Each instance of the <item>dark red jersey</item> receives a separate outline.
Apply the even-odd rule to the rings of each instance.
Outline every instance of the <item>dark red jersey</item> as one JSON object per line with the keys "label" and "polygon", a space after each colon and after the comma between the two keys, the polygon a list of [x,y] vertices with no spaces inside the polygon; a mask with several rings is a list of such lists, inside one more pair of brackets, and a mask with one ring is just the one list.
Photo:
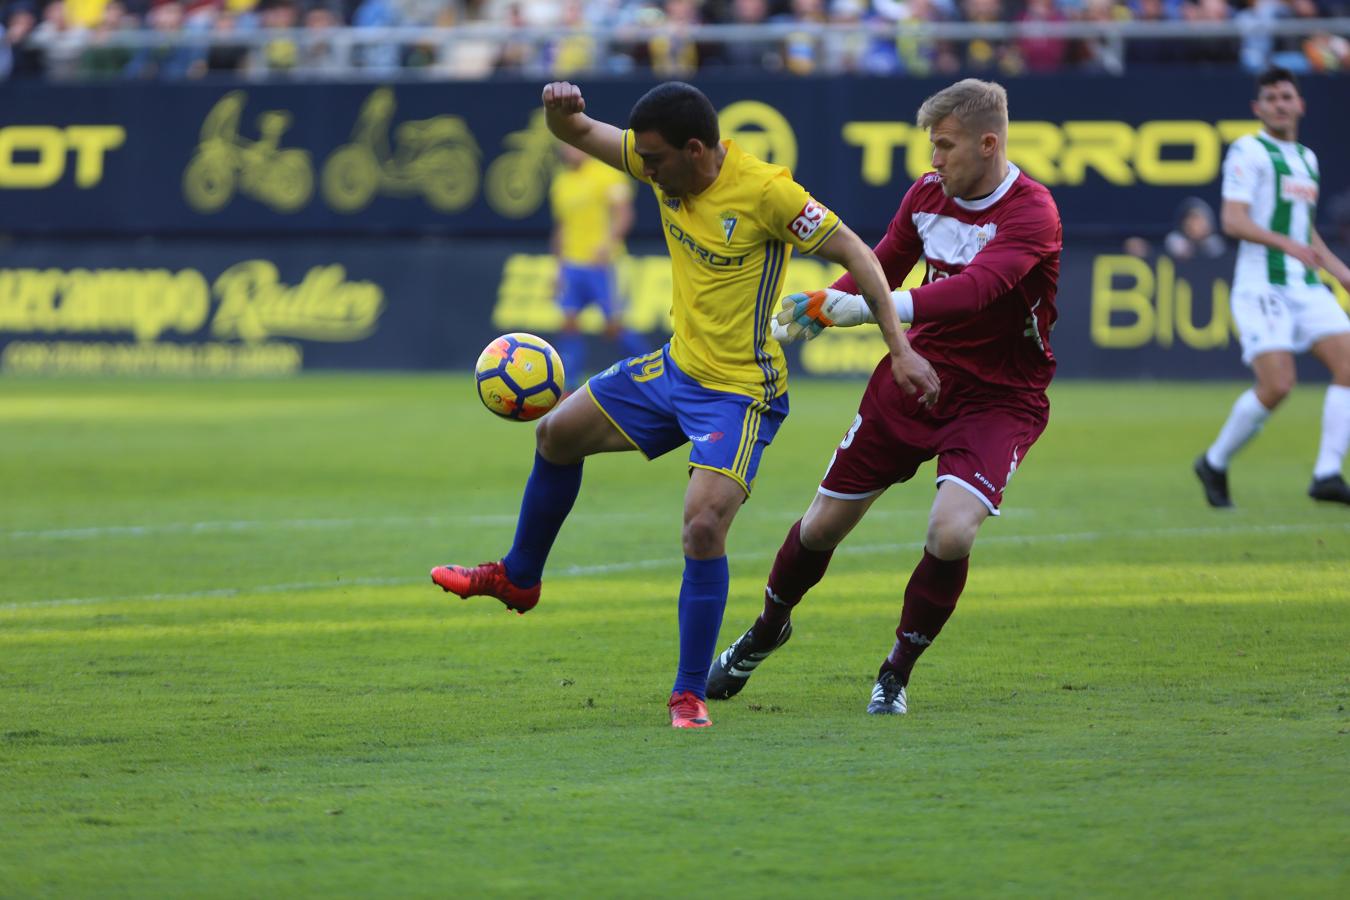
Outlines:
{"label": "dark red jersey", "polygon": [[[893,289],[899,286],[922,255],[928,265],[923,285],[913,290],[914,318],[908,337],[913,348],[930,361],[946,381],[954,375],[964,389],[984,393],[983,388],[1041,396],[1053,377],[1055,362],[1049,337],[1057,316],[1055,303],[1063,236],[1059,213],[1049,191],[1011,165],[1009,175],[993,193],[975,202],[945,196],[937,173],[927,174],[911,187],[875,252]],[[853,278],[846,274],[833,286],[850,293],[859,292]]]}

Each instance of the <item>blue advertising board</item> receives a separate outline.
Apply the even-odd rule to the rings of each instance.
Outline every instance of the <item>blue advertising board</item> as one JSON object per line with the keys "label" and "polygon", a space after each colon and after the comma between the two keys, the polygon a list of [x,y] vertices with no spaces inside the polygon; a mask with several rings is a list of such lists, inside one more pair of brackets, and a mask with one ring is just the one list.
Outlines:
{"label": "blue advertising board", "polygon": [[[186,83],[50,84],[0,83],[0,231],[26,235],[346,235],[543,236],[548,228],[546,193],[555,153],[539,112],[540,84],[495,82],[430,84],[267,84],[238,88]],[[1256,127],[1250,113],[1251,81],[1242,75],[1195,72],[1179,92],[1173,76],[1026,78],[1008,81],[1013,122],[1009,154],[1027,173],[1053,188],[1069,236],[1164,230],[1183,199],[1196,194],[1217,205],[1220,165],[1226,144]],[[932,80],[758,78],[698,81],[720,110],[723,131],[755,155],[790,167],[802,183],[861,233],[876,233],[890,219],[904,190],[928,166],[928,135],[912,124],[921,100],[946,83]],[[1303,86],[1310,110],[1301,136],[1313,149],[1345,146],[1350,139],[1342,79],[1309,78]],[[599,80],[585,83],[589,114],[620,125],[649,82]],[[1350,165],[1324,151],[1322,207],[1350,194]],[[640,203],[636,235],[656,235],[657,214],[650,200]]]}
{"label": "blue advertising board", "polygon": [[[556,264],[543,239],[470,241],[454,238],[420,240],[310,239],[295,241],[209,241],[196,238],[178,241],[25,241],[10,247],[0,260],[0,374],[108,374],[277,375],[312,369],[467,370],[491,337],[519,329],[551,337],[563,323],[555,298]],[[1228,309],[1233,249],[1218,258],[1178,260],[1166,255],[1125,253],[1119,241],[1071,241],[1064,254],[1058,301],[1060,316],[1052,338],[1061,378],[1245,378]],[[670,259],[659,244],[642,243],[623,262],[620,274],[627,323],[657,347],[668,336],[671,283]],[[875,328],[833,329],[806,345],[788,348],[793,374],[865,377],[885,352]],[[784,292],[823,287],[839,270],[817,259],[796,257],[787,266]],[[590,337],[587,371],[594,372],[618,358],[620,350],[601,341],[602,321],[592,308],[579,321]],[[1350,308],[1350,298],[1337,284],[1339,302]],[[1306,374],[1325,378],[1313,364]]]}

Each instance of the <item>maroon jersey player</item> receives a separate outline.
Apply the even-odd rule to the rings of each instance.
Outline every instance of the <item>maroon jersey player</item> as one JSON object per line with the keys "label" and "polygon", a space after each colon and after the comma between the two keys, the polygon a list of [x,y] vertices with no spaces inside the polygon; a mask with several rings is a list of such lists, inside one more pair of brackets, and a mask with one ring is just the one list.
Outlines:
{"label": "maroon jersey player", "polygon": [[[1058,212],[1049,192],[1006,161],[1007,103],[1003,87],[969,78],[931,96],[921,107],[916,121],[931,133],[934,170],[911,187],[876,251],[892,288],[898,287],[921,256],[928,262],[923,286],[891,295],[915,350],[930,361],[942,381],[938,401],[929,406],[897,389],[884,360],[868,382],[857,414],[833,456],[812,505],[789,532],[770,573],[763,612],[750,629],[721,654],[710,669],[708,697],[724,699],[738,693],[759,663],[791,637],[791,610],[823,576],[833,551],[888,486],[911,479],[920,464],[937,456],[937,485],[923,555],[907,584],[895,645],[881,666],[867,708],[870,714],[899,714],[907,711],[906,688],[913,665],[950,617],[966,581],[970,552],[982,521],[998,514],[1004,488],[1048,423],[1049,404],[1045,392],[1056,368],[1051,346],[1062,234]],[[855,325],[872,321],[853,281],[845,275],[831,289],[785,299],[784,338],[811,337],[829,325]]]}

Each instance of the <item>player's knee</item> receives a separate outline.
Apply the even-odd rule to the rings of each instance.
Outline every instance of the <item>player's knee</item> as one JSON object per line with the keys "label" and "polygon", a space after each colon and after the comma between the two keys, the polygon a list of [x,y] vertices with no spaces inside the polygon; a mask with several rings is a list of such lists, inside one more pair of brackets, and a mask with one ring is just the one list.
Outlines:
{"label": "player's knee", "polygon": [[979,522],[972,522],[950,517],[936,517],[930,520],[926,543],[928,551],[942,560],[955,560],[969,555],[973,547],[979,526]]}
{"label": "player's knee", "polygon": [[844,523],[834,522],[823,516],[812,516],[809,511],[802,521],[799,537],[803,545],[813,551],[833,550],[847,535],[849,528]]}
{"label": "player's knee", "polygon": [[1273,410],[1283,402],[1293,390],[1296,384],[1296,378],[1292,373],[1279,375],[1263,380],[1256,388],[1256,394],[1261,403],[1269,410]]}
{"label": "player's knee", "polygon": [[557,415],[543,417],[536,426],[535,433],[537,451],[546,460],[557,465],[568,465],[579,461],[571,450],[571,443],[564,427],[559,427]]}
{"label": "player's knee", "polygon": [[704,510],[689,517],[684,524],[682,539],[685,556],[697,559],[708,559],[723,555],[725,551],[726,526],[712,510]]}

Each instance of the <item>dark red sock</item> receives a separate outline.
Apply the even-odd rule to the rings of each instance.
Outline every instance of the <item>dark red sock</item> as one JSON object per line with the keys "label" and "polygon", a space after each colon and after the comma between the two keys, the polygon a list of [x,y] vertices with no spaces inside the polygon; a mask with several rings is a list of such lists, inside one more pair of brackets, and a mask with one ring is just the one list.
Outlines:
{"label": "dark red sock", "polygon": [[821,580],[829,564],[833,550],[817,551],[805,547],[800,539],[801,523],[799,519],[791,528],[776,557],[766,588],[764,609],[754,627],[757,634],[767,640],[776,639],[789,619],[791,612],[807,591]]}
{"label": "dark red sock", "polygon": [[906,587],[895,646],[880,670],[894,670],[906,685],[913,667],[918,658],[937,636],[953,612],[966,582],[969,565],[969,556],[953,561],[944,561],[932,555],[925,549],[923,557],[915,569]]}

